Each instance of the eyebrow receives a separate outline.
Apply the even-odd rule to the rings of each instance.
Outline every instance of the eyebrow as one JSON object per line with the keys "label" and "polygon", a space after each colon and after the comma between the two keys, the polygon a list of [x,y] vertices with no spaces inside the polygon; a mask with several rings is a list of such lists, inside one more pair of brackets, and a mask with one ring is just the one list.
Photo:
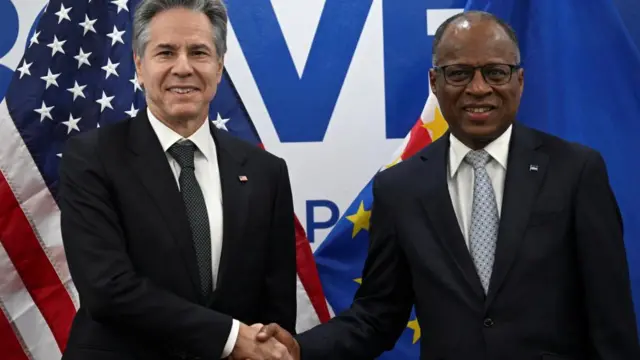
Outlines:
{"label": "eyebrow", "polygon": [[[210,50],[210,46],[206,44],[202,43],[195,43],[197,44],[192,44],[188,46],[189,50],[201,50],[205,49],[206,50]],[[160,43],[155,46],[156,49],[163,49],[174,50],[179,47],[178,46],[174,44],[168,43]]]}

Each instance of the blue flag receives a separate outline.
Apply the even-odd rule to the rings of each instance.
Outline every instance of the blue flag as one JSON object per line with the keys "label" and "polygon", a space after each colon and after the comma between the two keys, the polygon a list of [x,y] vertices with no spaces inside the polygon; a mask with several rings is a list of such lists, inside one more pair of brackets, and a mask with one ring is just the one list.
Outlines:
{"label": "blue flag", "polygon": [[[610,0],[469,0],[466,4],[465,10],[482,10],[495,14],[513,27],[519,38],[525,75],[524,95],[518,117],[522,123],[592,147],[600,151],[606,160],[610,177],[625,221],[625,239],[629,262],[636,309],[636,314],[640,315],[640,196],[640,162],[633,157],[637,150],[634,146],[640,136],[640,60],[639,41],[632,39],[615,6]],[[316,252],[316,261],[327,299],[337,315],[350,306],[361,276],[368,245],[368,222],[371,203],[371,183],[369,181]],[[419,336],[429,336],[414,329],[415,323],[409,322],[407,330],[400,338],[394,350],[383,354],[380,359],[419,359]],[[410,320],[416,320],[413,311]]]}

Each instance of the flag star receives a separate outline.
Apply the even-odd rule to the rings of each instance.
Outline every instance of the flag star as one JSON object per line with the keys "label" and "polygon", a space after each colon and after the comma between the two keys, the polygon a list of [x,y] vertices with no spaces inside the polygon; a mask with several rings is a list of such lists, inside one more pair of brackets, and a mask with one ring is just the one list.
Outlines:
{"label": "flag star", "polygon": [[30,42],[29,47],[31,47],[34,43],[39,44],[38,38],[40,34],[40,31],[36,32],[35,32],[30,39]]}
{"label": "flag star", "polygon": [[49,86],[53,84],[54,85],[58,88],[58,84],[56,79],[60,76],[60,73],[56,74],[52,74],[50,70],[51,69],[47,69],[47,75],[40,78],[45,81],[46,81],[46,85],[45,89],[48,89]]}
{"label": "flag star", "polygon": [[52,43],[51,43],[46,46],[52,48],[52,55],[53,57],[56,53],[57,52],[61,52],[62,54],[66,54],[65,53],[62,47],[66,41],[67,40],[61,41],[60,41],[56,38],[58,37],[54,35],[54,39]]}
{"label": "flag star", "polygon": [[129,10],[127,6],[127,1],[129,0],[112,0],[111,3],[116,5],[118,6],[117,13],[118,13],[122,10],[127,10],[125,11],[129,12]]}
{"label": "flag star", "polygon": [[62,157],[62,153],[57,153],[56,156],[60,158]]}
{"label": "flag star", "polygon": [[117,42],[124,44],[124,42],[122,38],[122,36],[125,32],[125,30],[121,31],[120,32],[114,24],[114,26],[113,30],[111,33],[107,34],[107,37],[110,37],[112,40],[112,47]]}
{"label": "flag star", "polygon": [[53,106],[47,107],[44,101],[43,101],[40,109],[34,109],[34,111],[40,114],[40,121],[42,122],[44,119],[46,117],[52,120],[53,120],[50,111],[55,107]]}
{"label": "flag star", "polygon": [[137,73],[134,72],[134,78],[129,80],[134,86],[134,93],[139,89],[141,92],[142,90],[142,89],[138,81],[137,77]]}
{"label": "flag star", "polygon": [[67,126],[68,128],[67,134],[70,134],[72,130],[80,131],[79,127],[78,126],[78,122],[82,119],[80,118],[73,118],[72,114],[69,115],[69,119],[68,121],[64,121],[63,124]]}
{"label": "flag star", "polygon": [[116,69],[119,65],[119,63],[112,63],[110,59],[108,57],[108,64],[102,67],[102,69],[106,71],[106,77],[105,79],[109,77],[112,74],[116,75],[114,76],[119,76],[119,75],[116,70]]}
{"label": "flag star", "polygon": [[62,3],[59,11],[54,14],[58,16],[58,24],[60,24],[61,23],[63,19],[65,19],[69,21],[71,20],[69,16],[69,12],[72,8],[73,7],[67,8],[66,9]]}
{"label": "flag star", "polygon": [[25,60],[23,60],[23,62],[22,66],[17,69],[20,73],[20,80],[25,74],[30,75],[31,75],[29,68],[34,63],[27,63],[25,58]]}
{"label": "flag star", "polygon": [[111,104],[112,99],[113,101],[114,96],[106,96],[105,92],[103,90],[101,99],[95,101],[101,105],[101,112],[103,112],[106,106],[113,110],[113,108]]}
{"label": "flag star", "polygon": [[356,213],[352,215],[346,216],[348,220],[352,222],[354,226],[352,230],[352,238],[354,238],[361,230],[365,230],[369,231],[370,225],[371,210],[365,210],[364,201],[361,200],[359,207]]}
{"label": "flag star", "polygon": [[225,119],[223,119],[220,115],[220,113],[218,113],[217,118],[216,120],[212,120],[212,122],[218,129],[222,129],[223,130],[228,131],[228,127],[227,129],[226,124],[230,119],[229,118]]}
{"label": "flag star", "polygon": [[408,322],[407,327],[408,328],[412,330],[413,330],[413,344],[415,344],[420,340],[421,336],[421,330],[417,318],[413,320]]}
{"label": "flag star", "polygon": [[95,19],[91,20],[85,13],[85,21],[78,24],[84,28],[83,37],[89,31],[91,31],[95,33],[97,33],[93,25],[97,22],[97,19]]}
{"label": "flag star", "polygon": [[75,99],[79,96],[86,98],[83,92],[83,91],[87,85],[80,86],[77,82],[78,81],[74,81],[74,87],[72,88],[67,89],[67,91],[71,92],[73,95],[73,99],[75,102]]}
{"label": "flag star", "polygon": [[74,60],[75,58],[78,62],[78,69],[84,64],[89,65],[87,66],[91,67],[91,65],[88,59],[92,52],[86,53],[85,54],[82,48],[80,48],[79,51],[78,55],[74,56]]}
{"label": "flag star", "polygon": [[134,108],[134,107],[133,103],[130,110],[124,112],[127,113],[130,117],[134,118],[133,117],[137,116],[137,114],[139,110]]}

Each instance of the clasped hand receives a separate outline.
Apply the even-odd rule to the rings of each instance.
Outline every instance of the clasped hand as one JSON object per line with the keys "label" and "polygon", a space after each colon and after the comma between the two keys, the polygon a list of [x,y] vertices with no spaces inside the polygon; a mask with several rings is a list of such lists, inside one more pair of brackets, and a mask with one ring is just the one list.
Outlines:
{"label": "clasped hand", "polygon": [[280,327],[276,324],[270,324],[266,326],[259,324],[248,326],[244,324],[240,324],[240,328],[235,346],[230,356],[231,360],[299,360],[299,353],[298,344],[288,332]]}

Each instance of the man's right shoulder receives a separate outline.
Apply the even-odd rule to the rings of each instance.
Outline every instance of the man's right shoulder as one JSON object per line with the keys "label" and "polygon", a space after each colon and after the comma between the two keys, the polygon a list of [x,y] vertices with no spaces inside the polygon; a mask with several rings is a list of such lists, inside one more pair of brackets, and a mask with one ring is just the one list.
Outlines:
{"label": "man's right shoulder", "polygon": [[411,186],[409,185],[412,183],[421,160],[419,154],[417,154],[409,158],[379,172],[374,177],[374,186],[377,190],[386,192],[391,191],[395,191],[399,189],[403,189],[410,190]]}
{"label": "man's right shoulder", "polygon": [[106,146],[112,149],[116,148],[118,145],[123,144],[127,136],[131,119],[127,119],[104,125],[98,128],[87,130],[81,133],[75,134],[68,139],[65,144],[65,151],[68,149],[79,151],[85,151],[89,149],[94,149],[98,151],[104,150],[101,148]]}

